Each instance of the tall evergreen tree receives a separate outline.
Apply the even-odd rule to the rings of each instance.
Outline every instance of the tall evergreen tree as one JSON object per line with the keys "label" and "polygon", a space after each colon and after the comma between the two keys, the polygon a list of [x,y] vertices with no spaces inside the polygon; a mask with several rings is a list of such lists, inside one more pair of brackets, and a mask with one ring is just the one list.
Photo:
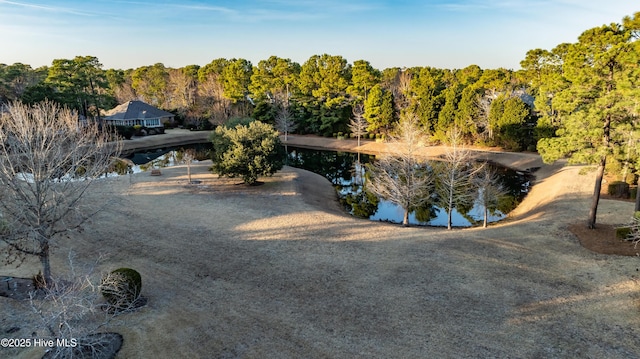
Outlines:
{"label": "tall evergreen tree", "polygon": [[61,104],[75,109],[86,118],[95,116],[99,118],[100,114],[100,109],[104,109],[103,104],[108,93],[108,82],[104,71],[102,65],[96,57],[90,56],[77,56],[73,59],[54,59],[52,65],[49,69],[48,75],[45,81],[58,92],[57,102],[62,102]]}
{"label": "tall evergreen tree", "polygon": [[[578,42],[569,46],[563,67],[564,76],[569,85],[558,94],[555,103],[565,114],[562,119],[556,137],[539,140],[538,148],[545,162],[552,162],[562,157],[568,157],[570,163],[596,164],[598,169],[587,224],[590,229],[596,226],[596,216],[607,158],[611,155],[616,144],[612,139],[618,127],[631,118],[628,106],[622,106],[625,102],[625,83],[629,81],[631,74],[637,67],[637,57],[629,55],[638,51],[638,46],[633,35],[637,28],[627,28],[619,24],[611,24],[587,30],[579,37]],[[640,18],[640,13],[636,13],[634,20]],[[626,24],[633,24],[630,19]]]}
{"label": "tall evergreen tree", "polygon": [[369,124],[366,131],[370,133],[381,132],[386,132],[390,129],[393,119],[393,100],[391,92],[385,90],[379,85],[375,85],[372,89],[365,103],[364,112],[364,117]]}
{"label": "tall evergreen tree", "polygon": [[146,102],[152,105],[160,107],[164,107],[167,99],[168,77],[168,72],[163,63],[157,63],[151,66],[145,66],[135,69],[132,74],[132,86],[138,96],[142,98]]}
{"label": "tall evergreen tree", "polygon": [[381,75],[380,71],[372,67],[368,61],[362,60],[358,60],[353,63],[352,69],[351,84],[347,89],[347,92],[352,98],[358,102],[364,101],[367,97],[368,93],[373,87],[375,85],[379,83]]}

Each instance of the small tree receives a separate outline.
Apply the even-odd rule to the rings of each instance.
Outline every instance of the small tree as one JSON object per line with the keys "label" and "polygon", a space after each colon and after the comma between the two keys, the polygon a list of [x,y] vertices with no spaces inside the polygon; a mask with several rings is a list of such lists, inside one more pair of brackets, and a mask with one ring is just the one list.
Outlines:
{"label": "small tree", "polygon": [[122,336],[116,333],[102,332],[121,314],[136,309],[137,303],[127,303],[124,307],[121,302],[116,306],[103,300],[101,293],[102,285],[113,282],[113,278],[110,274],[104,277],[101,285],[95,284],[94,274],[95,264],[88,268],[75,268],[72,259],[72,253],[69,253],[70,275],[63,277],[55,277],[49,284],[47,288],[42,288],[30,294],[30,308],[40,318],[42,330],[35,331],[39,337],[55,341],[66,340],[66,345],[56,345],[49,349],[43,358],[109,358],[114,356],[122,345]]}
{"label": "small tree", "polygon": [[106,172],[115,156],[119,155],[122,145],[121,141],[112,141],[112,134],[101,131],[97,123],[80,123],[75,114],[52,103],[46,102],[29,106],[19,103],[6,106],[0,121],[0,211],[4,224],[0,239],[6,243],[9,252],[8,262],[23,261],[27,254],[39,257],[45,282],[51,281],[50,248],[56,238],[65,232],[78,228],[102,207],[84,203],[83,199],[93,181]]}
{"label": "small tree", "polygon": [[369,190],[381,197],[402,207],[404,211],[403,225],[407,227],[409,213],[428,202],[432,194],[434,179],[433,172],[418,155],[417,150],[424,140],[424,136],[418,126],[418,118],[412,114],[407,114],[399,123],[398,133],[391,137],[392,141],[389,152],[385,154],[370,167],[371,180],[367,182]]}
{"label": "small tree", "polygon": [[196,156],[196,152],[195,149],[190,148],[192,149],[188,149],[184,150],[183,154],[182,159],[186,164],[187,165],[188,183],[191,184],[192,182],[191,169],[191,165]]}
{"label": "small tree", "polygon": [[507,192],[500,182],[500,177],[495,170],[484,164],[478,168],[477,172],[473,179],[473,183],[478,190],[478,197],[477,202],[483,209],[483,228],[486,228],[488,224],[488,216],[489,212],[494,213],[498,208],[500,200]]}
{"label": "small tree", "polygon": [[288,139],[288,134],[295,130],[298,127],[291,115],[288,103],[284,103],[280,105],[279,104],[275,120],[276,129],[284,134],[284,141],[286,142]]}
{"label": "small tree", "polygon": [[213,162],[212,171],[222,176],[235,177],[241,177],[245,184],[255,184],[259,176],[270,176],[283,167],[284,152],[277,133],[270,125],[257,121],[253,121],[248,126],[238,125],[233,128],[229,128],[222,126],[218,127],[212,135],[211,140],[213,144]]}
{"label": "small tree", "polygon": [[473,191],[469,191],[474,173],[474,168],[470,165],[471,153],[468,149],[460,148],[461,133],[454,129],[449,133],[450,147],[446,152],[442,161],[436,164],[435,168],[437,175],[435,190],[438,197],[438,202],[443,209],[447,212],[447,228],[452,230],[452,217],[453,209],[461,205],[467,205],[474,200],[474,195]]}
{"label": "small tree", "polygon": [[367,133],[367,128],[369,125],[364,116],[364,107],[361,105],[354,105],[352,111],[353,115],[348,126],[351,131],[357,138],[357,146],[360,147],[360,143],[361,137]]}

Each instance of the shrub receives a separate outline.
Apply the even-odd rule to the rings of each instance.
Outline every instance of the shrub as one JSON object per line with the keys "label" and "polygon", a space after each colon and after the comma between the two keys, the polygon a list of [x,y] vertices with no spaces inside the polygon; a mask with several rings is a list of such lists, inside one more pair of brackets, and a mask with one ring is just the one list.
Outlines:
{"label": "shrub", "polygon": [[128,268],[119,268],[109,273],[103,277],[100,288],[103,296],[111,306],[117,309],[125,309],[133,307],[140,296],[141,288],[141,277],[138,271]]}
{"label": "shrub", "polygon": [[630,188],[629,193],[630,194],[629,197],[633,199],[635,199],[637,196],[637,192],[638,188],[636,187],[632,187],[634,188]]}
{"label": "shrub", "polygon": [[626,226],[616,228],[615,233],[616,239],[622,240],[635,241],[639,240],[640,234],[640,211],[636,211],[633,215],[631,224]]}
{"label": "shrub", "polygon": [[116,128],[117,133],[124,138],[128,140],[131,139],[135,131],[132,126],[129,126],[117,125]]}
{"label": "shrub", "polygon": [[243,126],[248,126],[251,122],[255,121],[255,119],[246,117],[240,118],[241,117],[236,117],[228,120],[224,125],[224,127],[229,128],[234,128],[238,126],[238,125]]}
{"label": "shrub", "polygon": [[132,127],[135,136],[145,136],[149,133],[148,132],[147,128],[141,125],[134,125]]}
{"label": "shrub", "polygon": [[277,132],[269,125],[256,120],[246,126],[239,125],[234,128],[218,127],[212,134],[210,138],[213,144],[212,158],[213,162],[212,171],[222,176],[235,177],[241,177],[245,184],[256,184],[258,176],[270,176],[283,167],[284,149],[281,145]]}
{"label": "shrub", "polygon": [[608,191],[607,193],[612,196],[623,198],[628,198],[630,193],[629,189],[629,185],[625,182],[620,181],[616,181],[611,183],[608,185]]}
{"label": "shrub", "polygon": [[615,233],[616,239],[623,240],[629,240],[629,237],[631,233],[631,228],[629,227],[618,227],[615,229]]}

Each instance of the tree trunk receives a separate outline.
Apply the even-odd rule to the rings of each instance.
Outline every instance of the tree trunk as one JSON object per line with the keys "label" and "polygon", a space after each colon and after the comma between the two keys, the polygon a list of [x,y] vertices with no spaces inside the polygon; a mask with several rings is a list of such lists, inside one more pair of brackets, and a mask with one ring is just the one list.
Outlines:
{"label": "tree trunk", "polygon": [[450,230],[452,229],[452,207],[450,206],[448,210],[448,214],[447,229]]}
{"label": "tree trunk", "polygon": [[402,222],[403,226],[407,226],[409,225],[408,221],[409,215],[409,211],[410,210],[406,209],[404,211],[403,224]]}
{"label": "tree trunk", "polygon": [[486,205],[484,207],[484,213],[483,228],[486,228],[488,223],[488,209]]}
{"label": "tree trunk", "polygon": [[603,156],[598,167],[597,172],[596,180],[592,199],[592,203],[590,209],[588,221],[588,228],[593,229],[595,228],[596,220],[597,209],[599,201],[602,183],[605,168],[606,164],[606,156]]}
{"label": "tree trunk", "polygon": [[640,211],[640,175],[638,175],[637,186],[636,191],[635,206],[634,211]]}
{"label": "tree trunk", "polygon": [[45,282],[44,285],[48,286],[52,283],[51,268],[50,264],[49,251],[48,241],[41,244],[41,250],[39,255],[43,270],[42,274]]}

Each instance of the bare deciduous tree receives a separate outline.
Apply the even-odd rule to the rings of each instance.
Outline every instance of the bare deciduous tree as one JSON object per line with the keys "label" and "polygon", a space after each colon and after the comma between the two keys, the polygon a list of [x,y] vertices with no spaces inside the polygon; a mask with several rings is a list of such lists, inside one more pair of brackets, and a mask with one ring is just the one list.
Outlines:
{"label": "bare deciduous tree", "polygon": [[361,137],[367,133],[367,128],[369,125],[364,116],[364,109],[363,105],[358,104],[354,106],[352,112],[354,116],[350,119],[349,128],[354,135],[357,136],[357,146],[360,147]]}
{"label": "bare deciduous tree", "polygon": [[195,149],[191,148],[192,149],[186,149],[183,154],[182,159],[186,164],[187,165],[188,181],[189,184],[192,184],[191,167],[191,165],[193,161],[196,157],[196,153]]}
{"label": "bare deciduous tree", "polygon": [[466,206],[474,201],[475,197],[475,191],[469,191],[475,171],[470,162],[472,153],[468,150],[460,147],[461,140],[462,136],[460,132],[455,129],[449,132],[450,146],[444,154],[443,161],[436,164],[436,169],[437,177],[435,190],[438,196],[438,201],[440,205],[447,213],[447,228],[452,230],[452,215],[454,208],[460,205]]}
{"label": "bare deciduous tree", "polygon": [[371,179],[367,184],[370,191],[387,200],[402,207],[404,211],[403,225],[407,226],[410,212],[430,201],[433,189],[434,179],[433,171],[418,154],[419,147],[424,144],[425,138],[418,125],[418,118],[412,114],[407,114],[400,120],[396,135],[391,135],[391,141],[388,152],[371,166]]}
{"label": "bare deciduous tree", "polygon": [[96,123],[80,123],[75,114],[52,103],[46,102],[30,106],[19,103],[6,106],[0,120],[0,213],[4,222],[0,240],[6,243],[8,251],[8,262],[22,261],[28,255],[38,256],[42,266],[42,273],[47,284],[51,280],[50,247],[57,236],[79,227],[100,209],[96,204],[87,203],[83,200],[93,182],[107,171],[114,155],[119,155],[122,145],[121,141],[111,141],[111,134],[102,131]]}
{"label": "bare deciduous tree", "polygon": [[197,96],[200,100],[200,107],[203,112],[198,115],[200,116],[209,118],[216,124],[222,124],[231,116],[231,101],[224,96],[224,89],[221,76],[216,74],[211,74],[200,81],[197,93]]}
{"label": "bare deciduous tree", "polygon": [[278,108],[275,120],[276,129],[284,134],[284,141],[286,142],[288,139],[288,134],[298,128],[292,117],[290,111],[288,102],[284,102],[278,105],[277,104]]}
{"label": "bare deciduous tree", "polygon": [[486,228],[488,223],[488,216],[489,212],[493,212],[497,209],[501,197],[505,195],[507,192],[501,184],[500,181],[500,177],[496,172],[496,171],[485,164],[479,166],[473,181],[478,191],[478,203],[483,209],[483,227]]}
{"label": "bare deciduous tree", "polygon": [[111,277],[111,273],[104,275],[100,285],[94,284],[95,263],[87,268],[75,268],[73,261],[73,254],[69,252],[70,275],[52,279],[48,286],[32,293],[30,299],[30,307],[39,318],[44,332],[39,334],[39,338],[51,340],[55,343],[47,352],[44,358],[96,358],[111,357],[120,348],[122,339],[120,335],[115,333],[98,333],[114,321],[118,315],[135,309],[136,303],[129,302],[112,304],[106,301],[101,294],[105,287],[114,287],[119,279]]}

